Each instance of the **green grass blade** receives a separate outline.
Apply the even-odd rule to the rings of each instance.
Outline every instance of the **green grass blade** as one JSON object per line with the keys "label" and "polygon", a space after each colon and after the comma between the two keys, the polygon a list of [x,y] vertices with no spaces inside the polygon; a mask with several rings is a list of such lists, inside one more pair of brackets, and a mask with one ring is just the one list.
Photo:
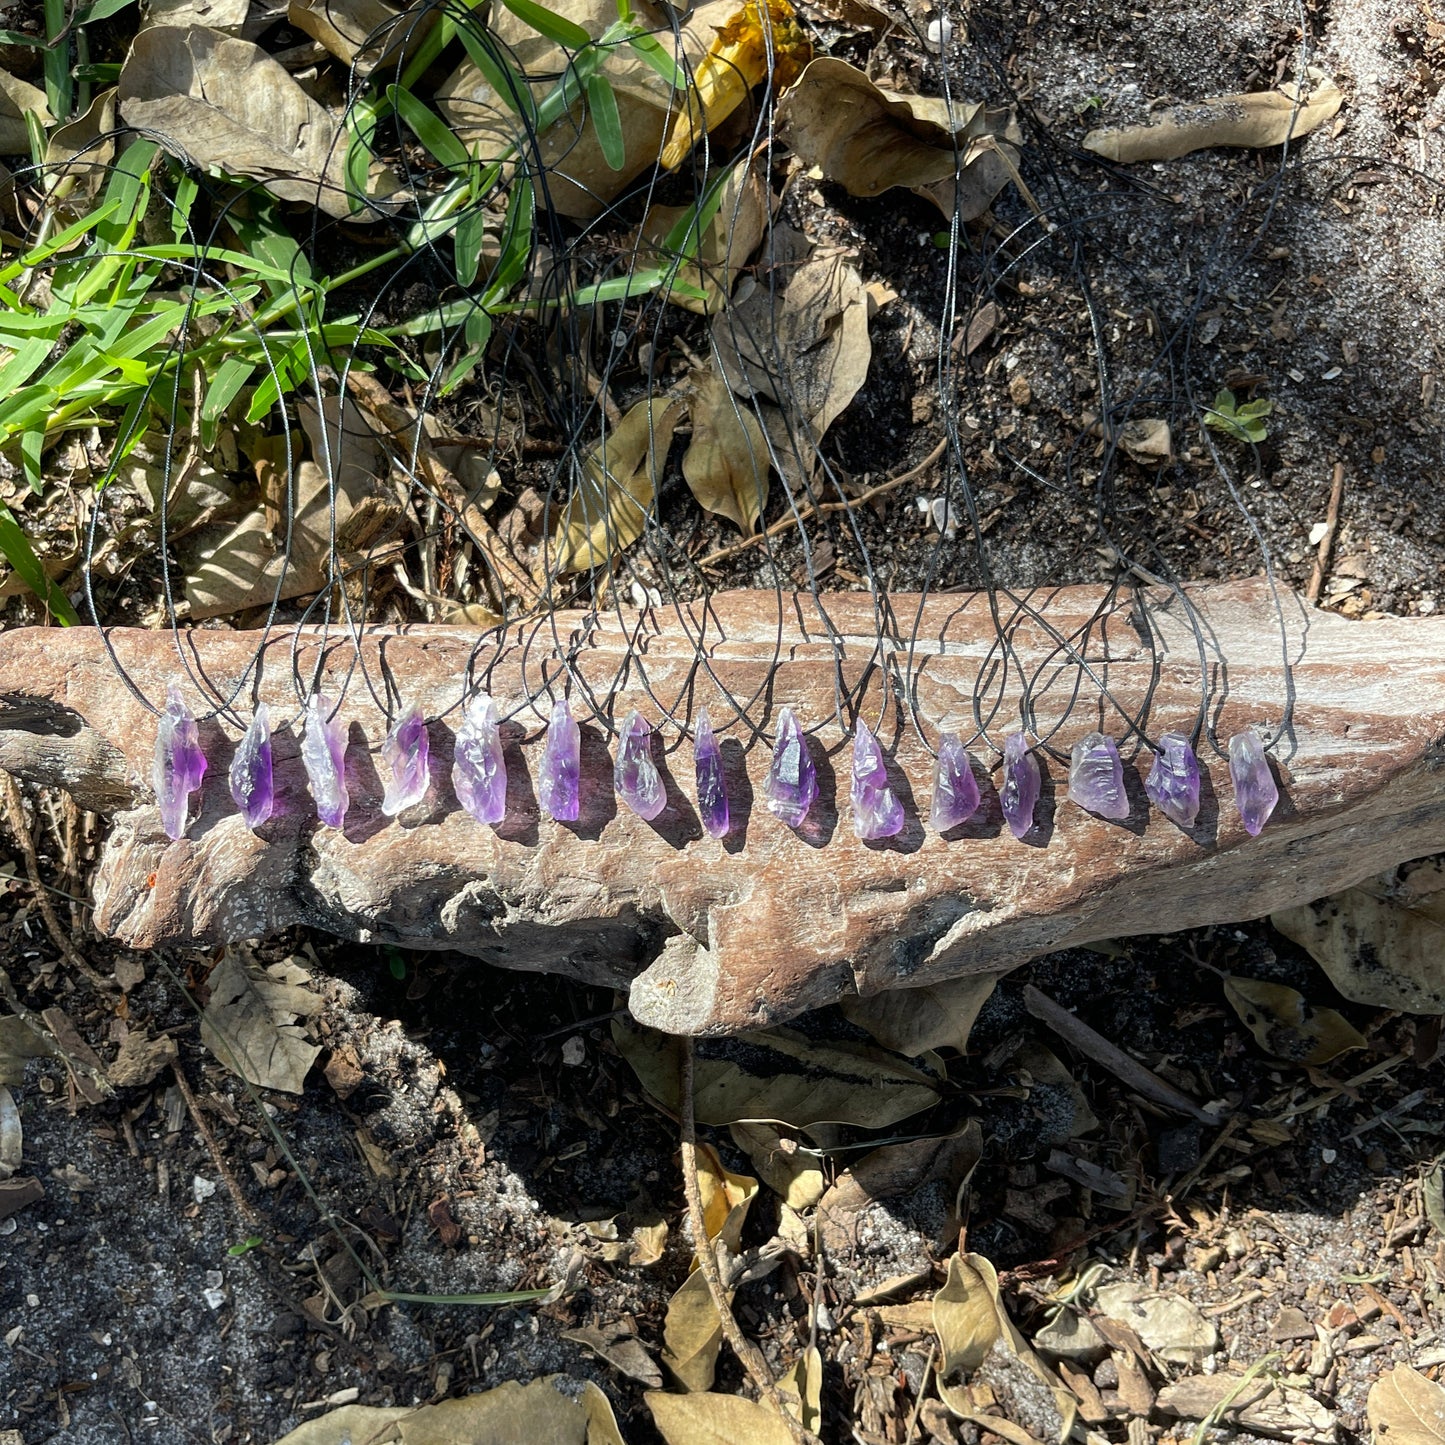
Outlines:
{"label": "green grass blade", "polygon": [[469,57],[497,96],[515,113],[525,117],[534,127],[537,122],[537,105],[529,84],[488,32],[479,33],[469,25],[460,27],[459,36]]}
{"label": "green grass blade", "polygon": [[591,37],[585,29],[533,0],[501,0],[505,7],[539,34],[559,45],[571,50],[578,50],[590,43]]}
{"label": "green grass blade", "polygon": [[675,91],[686,91],[688,84],[687,78],[679,66],[673,54],[661,44],[655,35],[639,28],[627,36],[627,42],[644,62],[660,76]]}
{"label": "green grass blade", "polygon": [[44,0],[44,14],[46,35],[49,42],[44,55],[43,65],[47,103],[56,122],[63,123],[70,118],[74,95],[65,0]]}
{"label": "green grass blade", "polygon": [[610,82],[602,72],[598,71],[587,78],[585,85],[588,105],[604,158],[612,171],[620,171],[625,163],[626,149],[616,97]]}
{"label": "green grass blade", "polygon": [[0,551],[26,586],[44,601],[52,615],[64,625],[76,625],[81,621],[69,600],[48,578],[40,561],[9,507],[0,501]]}
{"label": "green grass blade", "polygon": [[455,172],[465,171],[471,160],[465,148],[448,127],[411,92],[397,85],[389,85],[386,89],[387,98],[427,152],[445,169]]}

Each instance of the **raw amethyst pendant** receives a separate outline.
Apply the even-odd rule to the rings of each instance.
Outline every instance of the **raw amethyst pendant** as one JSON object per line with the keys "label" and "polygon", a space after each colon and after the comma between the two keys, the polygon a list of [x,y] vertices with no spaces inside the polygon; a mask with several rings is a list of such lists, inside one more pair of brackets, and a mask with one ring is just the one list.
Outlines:
{"label": "raw amethyst pendant", "polygon": [[580,728],[572,716],[566,698],[559,698],[554,705],[549,721],[537,783],[538,800],[547,815],[558,821],[576,821],[580,813]]}
{"label": "raw amethyst pendant", "polygon": [[1168,818],[1186,831],[1193,830],[1199,813],[1201,776],[1197,757],[1188,737],[1172,730],[1160,736],[1153,764],[1144,784],[1148,799]]}
{"label": "raw amethyst pendant", "polygon": [[462,722],[455,735],[452,777],[453,788],[464,809],[480,823],[493,825],[502,821],[506,811],[506,770],[503,750],[499,735],[495,704],[489,696],[481,695],[467,705]]}
{"label": "raw amethyst pendant", "polygon": [[1235,792],[1237,806],[1246,831],[1256,837],[1262,830],[1278,802],[1278,790],[1262,740],[1252,727],[1232,736],[1229,743],[1229,769]]}
{"label": "raw amethyst pendant", "polygon": [[888,783],[886,766],[881,747],[871,730],[860,720],[856,727],[853,752],[851,793],[855,834],[862,840],[875,840],[893,836],[900,832],[904,823],[903,807]]}
{"label": "raw amethyst pendant", "polygon": [[419,706],[415,701],[406,707],[383,743],[382,756],[391,774],[381,806],[383,814],[390,817],[396,816],[418,803],[425,797],[430,782],[429,741],[426,725]]}
{"label": "raw amethyst pendant", "polygon": [[805,736],[791,709],[783,706],[779,714],[777,735],[770,767],[762,786],[768,809],[790,826],[797,827],[802,823],[817,796],[816,767],[811,758]]}
{"label": "raw amethyst pendant", "polygon": [[182,837],[186,829],[190,793],[199,789],[206,769],[206,760],[199,744],[196,720],[182,699],[178,683],[172,681],[167,687],[167,702],[158,724],[152,778],[164,830],[173,841]]}
{"label": "raw amethyst pendant", "polygon": [[1011,831],[1016,838],[1022,839],[1033,826],[1035,810],[1041,790],[1041,776],[1038,762],[1030,750],[1023,732],[1014,732],[1006,737],[1003,751],[1004,771],[1000,797],[1001,809]]}
{"label": "raw amethyst pendant", "polygon": [[270,818],[274,803],[274,782],[268,711],[265,703],[258,703],[253,718],[234,753],[229,772],[230,793],[246,826],[254,831]]}
{"label": "raw amethyst pendant", "polygon": [[980,801],[980,792],[965,748],[959,734],[945,732],[940,736],[934,770],[930,822],[942,834],[963,823],[976,812]]}
{"label": "raw amethyst pendant", "polygon": [[345,735],[341,724],[331,719],[330,710],[317,692],[308,699],[301,754],[320,821],[327,826],[341,829],[349,804],[349,795],[344,774]]}
{"label": "raw amethyst pendant", "polygon": [[665,787],[652,757],[652,728],[635,708],[626,715],[619,738],[618,753],[614,769],[614,786],[618,795],[629,808],[646,821],[653,821],[666,807]]}
{"label": "raw amethyst pendant", "polygon": [[1128,817],[1131,810],[1124,784],[1122,764],[1114,740],[1101,732],[1093,732],[1076,742],[1072,750],[1069,787],[1069,798],[1089,812],[1111,820],[1122,820]]}
{"label": "raw amethyst pendant", "polygon": [[695,727],[694,742],[696,785],[699,813],[704,830],[714,838],[723,838],[730,830],[730,810],[722,757],[711,726],[705,705],[699,712]]}

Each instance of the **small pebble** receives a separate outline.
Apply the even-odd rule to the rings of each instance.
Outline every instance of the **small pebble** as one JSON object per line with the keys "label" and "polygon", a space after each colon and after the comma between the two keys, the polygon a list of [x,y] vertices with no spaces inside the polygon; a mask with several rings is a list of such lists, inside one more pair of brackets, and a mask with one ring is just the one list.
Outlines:
{"label": "small pebble", "polygon": [[930,21],[927,30],[925,43],[930,52],[938,54],[951,42],[953,34],[953,23],[945,16]]}

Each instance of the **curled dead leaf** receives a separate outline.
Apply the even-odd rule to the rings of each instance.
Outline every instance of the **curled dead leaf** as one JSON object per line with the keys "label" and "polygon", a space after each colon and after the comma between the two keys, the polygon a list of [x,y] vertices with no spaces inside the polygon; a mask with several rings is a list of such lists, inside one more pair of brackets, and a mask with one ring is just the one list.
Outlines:
{"label": "curled dead leaf", "polygon": [[682,1395],[651,1392],[644,1396],[659,1432],[668,1445],[795,1445],[793,1432],[783,1418],[772,1408],[737,1395],[701,1393]]}
{"label": "curled dead leaf", "polygon": [[763,1182],[791,1208],[800,1211],[812,1208],[823,1195],[827,1183],[817,1154],[800,1146],[792,1134],[769,1123],[739,1123],[730,1124],[730,1132],[735,1144],[748,1155]]}
{"label": "curled dead leaf", "polygon": [[635,404],[584,461],[561,518],[554,557],[546,558],[561,574],[603,567],[641,537],[655,497],[663,463],[685,406],[680,398],[647,397]]}
{"label": "curled dead leaf", "polygon": [[1118,163],[1171,160],[1198,150],[1217,146],[1254,148],[1273,147],[1308,134],[1336,114],[1344,98],[1336,85],[1312,69],[1306,87],[1291,82],[1274,91],[1228,95],[1174,106],[1151,124],[1093,130],[1083,139],[1083,148]]}
{"label": "curled dead leaf", "polygon": [[1419,1014],[1445,1014],[1445,869],[1429,860],[1409,872],[1402,885],[1392,875],[1306,905],[1277,912],[1270,919],[1275,928],[1311,953],[1343,996],[1354,1002]]}
{"label": "curled dead leaf", "polygon": [[201,1041],[226,1068],[258,1087],[301,1094],[307,1072],[321,1050],[307,1040],[298,1021],[317,1012],[323,1006],[320,997],[305,986],[309,974],[289,959],[263,968],[230,949],[208,978],[209,999],[201,1017]]}
{"label": "curled dead leaf", "polygon": [[1117,439],[1120,446],[1132,460],[1144,466],[1160,466],[1173,456],[1171,430],[1168,421],[1160,418],[1142,418],[1128,422],[1118,430]]}
{"label": "curled dead leaf", "polygon": [[1441,1445],[1445,1440],[1445,1388],[1408,1365],[1398,1365],[1380,1376],[1370,1390],[1367,1402],[1367,1416],[1375,1445]]}
{"label": "curled dead leaf", "polygon": [[49,109],[44,91],[5,71],[0,71],[0,155],[28,155],[31,146],[25,117],[32,114],[44,128],[54,124],[54,118]]}
{"label": "curled dead leaf", "polygon": [[1209,1420],[1218,1425],[1307,1445],[1332,1445],[1339,1435],[1335,1415],[1305,1390],[1268,1378],[1249,1379],[1228,1373],[1212,1375],[1191,1375],[1164,1387],[1158,1394],[1154,1405],[1161,1413],[1189,1420]]}
{"label": "curled dead leaf", "polygon": [[1336,1010],[1313,1006],[1299,992],[1284,985],[1227,975],[1222,981],[1226,998],[1264,1051],[1279,1059],[1316,1066],[1321,1065],[1349,1050],[1366,1046],[1366,1040]]}
{"label": "curled dead leaf", "polygon": [[769,456],[767,441],[757,418],[749,407],[739,402],[725,382],[713,371],[696,369],[689,376],[692,437],[682,461],[683,474],[695,498],[704,509],[732,521],[745,536],[754,533],[768,495]]}
{"label": "curled dead leaf", "polygon": [[919,988],[900,988],[867,997],[851,997],[841,1001],[840,1010],[849,1021],[867,1030],[880,1045],[912,1059],[934,1048],[950,1047],[962,1053],[980,1009],[994,991],[998,975],[978,974]]}

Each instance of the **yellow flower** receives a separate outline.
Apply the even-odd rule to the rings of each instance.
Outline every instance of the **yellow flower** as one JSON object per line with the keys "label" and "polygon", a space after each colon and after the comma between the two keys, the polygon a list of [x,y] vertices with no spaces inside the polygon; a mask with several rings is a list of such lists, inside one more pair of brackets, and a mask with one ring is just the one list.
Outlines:
{"label": "yellow flower", "polygon": [[697,66],[681,112],[675,116],[660,158],[663,169],[673,169],[685,158],[703,131],[710,132],[739,106],[750,91],[768,77],[771,39],[772,78],[779,89],[791,83],[810,59],[811,47],[788,0],[749,0],[718,32],[706,55]]}

